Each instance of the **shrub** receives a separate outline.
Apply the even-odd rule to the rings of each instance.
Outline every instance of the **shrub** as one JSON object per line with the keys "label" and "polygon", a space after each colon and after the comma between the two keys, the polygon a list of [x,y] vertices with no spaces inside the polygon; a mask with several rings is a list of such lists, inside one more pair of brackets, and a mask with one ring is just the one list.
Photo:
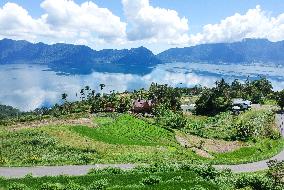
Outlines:
{"label": "shrub", "polygon": [[15,183],[11,184],[8,188],[8,190],[29,190],[29,188],[24,184]]}
{"label": "shrub", "polygon": [[175,112],[166,108],[164,107],[166,106],[160,106],[160,107],[156,109],[156,113],[157,117],[156,116],[156,121],[159,125],[172,129],[178,129],[183,128],[185,127],[187,122],[185,117],[184,117],[182,113],[178,112]]}
{"label": "shrub", "polygon": [[106,189],[106,188],[108,184],[108,183],[107,179],[102,179],[97,181],[95,182],[94,182],[88,186],[87,190],[101,190]]}
{"label": "shrub", "polygon": [[273,184],[272,180],[271,180],[263,175],[242,175],[236,180],[235,185],[235,187],[239,189],[241,188],[245,188],[250,187],[254,190],[275,190],[279,188],[274,184]]}
{"label": "shrub", "polygon": [[132,173],[146,173],[151,174],[161,172],[170,172],[174,171],[178,169],[177,166],[171,164],[167,164],[161,163],[163,164],[156,164],[158,163],[147,166],[138,166],[131,170]]}
{"label": "shrub", "polygon": [[179,182],[183,181],[183,178],[180,176],[176,176],[174,177],[169,181]]}
{"label": "shrub", "polygon": [[155,185],[160,183],[161,181],[161,177],[155,176],[148,176],[150,177],[143,178],[141,181],[142,184],[145,185]]}
{"label": "shrub", "polygon": [[85,188],[73,182],[71,182],[65,186],[63,190],[85,190]]}
{"label": "shrub", "polygon": [[201,185],[197,185],[192,188],[190,189],[193,190],[208,190],[208,189],[201,186]]}
{"label": "shrub", "polygon": [[123,169],[112,167],[106,167],[108,168],[100,169],[95,169],[97,168],[91,169],[88,173],[89,175],[100,174],[121,174],[125,172],[122,170]]}
{"label": "shrub", "polygon": [[214,179],[220,174],[213,166],[209,165],[200,165],[186,164],[182,164],[180,167],[181,170],[186,171],[193,171],[197,174],[203,178],[208,179]]}
{"label": "shrub", "polygon": [[49,182],[42,184],[40,188],[40,190],[63,190],[63,188],[62,184],[58,183],[47,183]]}

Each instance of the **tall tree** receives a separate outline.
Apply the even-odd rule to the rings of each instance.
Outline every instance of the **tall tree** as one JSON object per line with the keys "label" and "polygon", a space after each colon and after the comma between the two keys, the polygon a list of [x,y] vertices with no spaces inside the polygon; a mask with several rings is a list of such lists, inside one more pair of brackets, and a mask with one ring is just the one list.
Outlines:
{"label": "tall tree", "polygon": [[281,108],[282,112],[283,111],[284,105],[284,90],[283,90],[279,92],[277,92],[277,103]]}

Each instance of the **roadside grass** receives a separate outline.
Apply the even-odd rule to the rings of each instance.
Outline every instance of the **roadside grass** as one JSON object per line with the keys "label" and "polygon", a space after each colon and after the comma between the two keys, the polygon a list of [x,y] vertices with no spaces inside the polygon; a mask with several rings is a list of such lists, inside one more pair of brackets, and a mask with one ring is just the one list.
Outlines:
{"label": "roadside grass", "polygon": [[[40,189],[44,183],[52,184],[56,184],[61,187],[73,183],[77,184],[82,187],[87,187],[91,184],[102,180],[106,181],[107,185],[103,189],[159,189],[163,190],[166,189],[172,190],[184,188],[187,189],[192,189],[196,188],[201,189],[208,189],[213,190],[218,188],[216,185],[209,181],[202,178],[195,173],[191,171],[174,171],[170,172],[161,172],[152,174],[147,172],[139,173],[135,173],[111,174],[101,174],[72,177],[65,176],[36,178],[28,177],[21,179],[0,179],[0,188],[8,189],[9,185],[16,183],[25,185],[31,190],[35,190]],[[144,179],[148,178],[153,175],[155,179],[159,179],[159,183],[155,184],[144,185],[140,182]]]}
{"label": "roadside grass", "polygon": [[0,166],[21,166],[42,165],[46,165],[81,164],[85,164],[90,162],[96,158],[97,154],[95,150],[81,149],[61,144],[53,137],[43,131],[30,130],[26,129],[21,131],[5,132],[0,134],[1,141],[1,145]]}
{"label": "roadside grass", "polygon": [[91,128],[83,126],[74,127],[71,129],[82,135],[98,141],[100,141],[111,144],[131,145],[152,146],[162,145],[166,146],[171,145],[176,145],[174,137],[174,134],[167,130],[163,128],[150,124],[145,121],[136,118],[130,115],[125,114],[117,117],[113,122],[109,122],[110,118],[96,118],[95,121],[102,127],[95,128]]}
{"label": "roadside grass", "polygon": [[271,158],[278,153],[283,150],[284,146],[284,139],[273,140],[271,139],[263,139],[260,141],[255,143],[253,142],[248,142],[246,146],[232,152],[222,153],[221,154],[213,153],[213,154],[215,158],[212,162],[214,164],[234,164],[247,163],[259,161],[269,159]]}

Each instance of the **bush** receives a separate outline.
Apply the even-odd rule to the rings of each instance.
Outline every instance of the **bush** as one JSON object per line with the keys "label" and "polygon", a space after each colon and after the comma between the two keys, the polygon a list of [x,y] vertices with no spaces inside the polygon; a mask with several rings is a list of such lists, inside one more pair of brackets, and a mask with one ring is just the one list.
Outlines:
{"label": "bush", "polygon": [[40,190],[63,190],[64,189],[62,185],[63,184],[57,183],[45,183],[41,185]]}
{"label": "bush", "polygon": [[71,182],[65,186],[64,189],[65,190],[85,190],[85,188],[73,182]]}
{"label": "bush", "polygon": [[95,169],[97,168],[91,169],[88,173],[89,175],[102,174],[121,174],[125,172],[122,170],[123,169],[112,167],[106,167],[108,168],[100,169]]}
{"label": "bush", "polygon": [[169,164],[156,164],[158,163],[147,166],[138,166],[131,170],[132,173],[146,173],[151,174],[161,172],[163,173],[168,172],[176,171],[178,169],[175,165]]}
{"label": "bush", "polygon": [[190,189],[193,190],[208,190],[208,189],[201,186],[201,185],[197,185],[192,188]]}
{"label": "bush", "polygon": [[239,189],[241,188],[245,188],[250,187],[254,190],[275,190],[279,188],[273,184],[272,180],[268,178],[263,175],[242,175],[236,180],[235,185],[235,187]]}
{"label": "bush", "polygon": [[11,184],[8,188],[8,190],[29,190],[29,188],[24,184],[15,183]]}
{"label": "bush", "polygon": [[208,179],[214,179],[220,174],[213,166],[209,165],[198,165],[186,164],[182,164],[180,167],[181,170],[186,171],[193,171],[198,175],[203,178]]}
{"label": "bush", "polygon": [[183,128],[185,127],[187,122],[186,119],[181,112],[175,112],[166,108],[164,107],[166,106],[161,106],[155,110],[157,116],[156,118],[156,122],[160,125],[167,128],[174,129],[178,129]]}
{"label": "bush", "polygon": [[160,183],[161,182],[161,178],[157,176],[148,176],[150,177],[143,178],[141,181],[142,184],[145,185],[155,185]]}
{"label": "bush", "polygon": [[100,179],[102,180],[97,180],[99,181],[94,182],[90,185],[89,185],[87,189],[90,190],[101,190],[106,189],[106,188],[108,184],[108,183],[107,179]]}

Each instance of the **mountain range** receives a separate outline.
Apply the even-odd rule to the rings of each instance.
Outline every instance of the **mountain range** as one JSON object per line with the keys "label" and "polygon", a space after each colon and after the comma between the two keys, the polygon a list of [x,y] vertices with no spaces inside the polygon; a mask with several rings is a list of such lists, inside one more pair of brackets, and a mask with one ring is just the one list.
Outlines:
{"label": "mountain range", "polygon": [[60,72],[71,73],[88,74],[95,70],[101,72],[105,72],[134,73],[141,74],[149,72],[153,66],[162,63],[151,51],[144,47],[119,50],[107,49],[99,51],[94,50],[86,46],[79,45],[65,44],[60,43],[52,45],[48,45],[43,43],[38,43],[34,44],[23,40],[17,41],[9,39],[0,40],[0,64],[23,64],[27,63],[32,64],[44,64],[49,66],[53,70]]}
{"label": "mountain range", "polygon": [[262,62],[270,63],[268,62],[279,63],[284,63],[284,41],[272,42],[266,39],[245,39],[239,42],[229,43],[204,44],[191,47],[179,48],[174,48],[164,51],[156,56],[164,63],[177,62],[198,62],[221,63],[245,63]]}
{"label": "mountain range", "polygon": [[229,43],[224,43],[206,44],[182,48],[173,48],[165,51],[155,56],[151,51],[144,47],[120,50],[108,49],[97,51],[85,46],[59,43],[53,45],[49,45],[42,43],[32,43],[23,40],[17,41],[9,39],[0,40],[0,64],[41,64],[48,65],[49,68],[55,71],[72,74],[88,74],[93,71],[104,72],[143,74],[149,73],[157,64],[176,62],[197,62],[220,63],[245,63],[260,62],[271,63],[269,62],[284,64],[284,41],[276,42],[271,42],[265,39],[246,39],[239,42]]}

